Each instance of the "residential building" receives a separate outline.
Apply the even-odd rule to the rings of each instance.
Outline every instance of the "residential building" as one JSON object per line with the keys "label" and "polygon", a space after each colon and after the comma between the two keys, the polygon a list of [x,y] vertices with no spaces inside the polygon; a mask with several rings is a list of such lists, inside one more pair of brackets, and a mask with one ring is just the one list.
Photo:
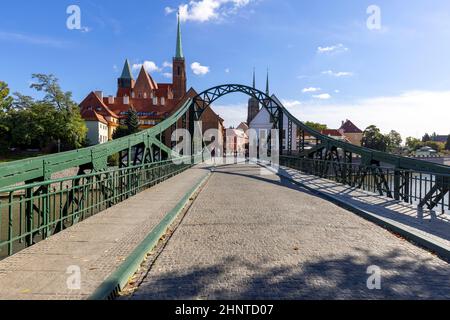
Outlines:
{"label": "residential building", "polygon": [[340,128],[339,127],[339,131],[347,140],[347,141],[357,146],[362,146],[363,131],[356,126],[353,122],[347,119],[346,121],[342,121],[342,124]]}

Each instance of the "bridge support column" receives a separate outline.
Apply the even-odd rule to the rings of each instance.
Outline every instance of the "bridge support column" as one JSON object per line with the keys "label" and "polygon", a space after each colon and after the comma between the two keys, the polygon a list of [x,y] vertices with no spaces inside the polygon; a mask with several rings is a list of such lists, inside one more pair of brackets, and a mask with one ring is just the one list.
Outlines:
{"label": "bridge support column", "polygon": [[282,156],[283,154],[283,148],[284,130],[284,116],[283,112],[281,108],[279,108],[278,111],[278,121],[279,139],[279,155]]}

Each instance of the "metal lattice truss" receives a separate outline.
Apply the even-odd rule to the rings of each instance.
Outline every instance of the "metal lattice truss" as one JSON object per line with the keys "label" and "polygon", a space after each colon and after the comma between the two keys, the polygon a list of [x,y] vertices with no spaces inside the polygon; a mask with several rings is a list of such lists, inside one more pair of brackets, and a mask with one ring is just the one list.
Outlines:
{"label": "metal lattice truss", "polygon": [[[397,199],[409,200],[410,184],[414,172],[426,173],[434,177],[433,184],[419,205],[433,208],[450,192],[450,167],[394,155],[361,147],[329,137],[307,126],[292,115],[274,95],[270,97],[261,91],[245,85],[229,84],[211,88],[186,101],[175,113],[155,127],[130,136],[100,145],[69,152],[19,161],[7,164],[0,165],[0,189],[11,185],[51,180],[54,173],[70,168],[79,167],[79,176],[89,172],[102,172],[108,168],[108,158],[116,153],[120,155],[120,167],[124,168],[171,158],[178,155],[172,153],[172,143],[166,141],[165,135],[180,127],[187,129],[192,133],[194,132],[194,121],[199,121],[206,108],[223,96],[233,93],[243,93],[258,100],[269,113],[275,129],[285,128],[283,121],[287,121],[286,138],[282,129],[279,135],[280,147],[286,141],[286,149],[280,148],[281,153],[299,158],[323,160],[321,171],[325,172],[330,169],[345,183],[360,186],[367,176],[373,177],[375,185],[380,193],[384,192]],[[349,169],[355,156],[359,157],[361,166],[359,174],[350,173]],[[389,178],[380,166],[389,166],[395,169],[394,183],[388,183]]]}
{"label": "metal lattice truss", "polygon": [[56,173],[72,168],[78,168],[78,175],[82,175],[88,172],[101,172],[108,169],[108,157],[119,154],[120,158],[119,167],[128,167],[168,159],[178,155],[173,153],[171,148],[165,144],[165,135],[167,131],[171,131],[179,125],[186,125],[185,115],[187,114],[192,102],[190,98],[170,117],[153,128],[119,139],[103,144],[68,152],[17,161],[0,165],[0,189],[10,186],[23,183],[27,184],[42,181],[47,181],[52,180],[52,176]]}

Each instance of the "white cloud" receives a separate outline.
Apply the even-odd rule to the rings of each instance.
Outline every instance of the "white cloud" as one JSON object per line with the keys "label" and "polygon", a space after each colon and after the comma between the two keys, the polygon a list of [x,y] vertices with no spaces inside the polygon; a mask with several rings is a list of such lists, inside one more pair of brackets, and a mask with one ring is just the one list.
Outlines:
{"label": "white cloud", "polygon": [[306,93],[317,92],[321,90],[321,88],[309,87],[307,88],[305,88],[301,91],[304,93]]}
{"label": "white cloud", "polygon": [[225,71],[225,73],[230,73],[230,69],[228,68],[226,68]]}
{"label": "white cloud", "polygon": [[197,75],[205,75],[210,72],[210,68],[207,66],[202,66],[199,62],[195,62],[191,64],[191,68],[194,74]]}
{"label": "white cloud", "polygon": [[336,45],[324,47],[318,47],[317,52],[317,53],[322,54],[330,54],[334,53],[345,52],[349,50],[349,49],[342,44],[338,44]]}
{"label": "white cloud", "polygon": [[169,7],[165,7],[165,14],[167,15],[171,14],[177,10],[174,8]]}
{"label": "white cloud", "polygon": [[232,126],[236,127],[242,122],[247,120],[247,104],[243,103],[241,104],[219,105],[212,105],[212,109],[222,118],[225,120],[225,126],[228,127]]}
{"label": "white cloud", "polygon": [[165,68],[172,68],[173,66],[173,64],[167,61],[164,61],[162,67]]}
{"label": "white cloud", "polygon": [[436,132],[439,134],[450,134],[450,127],[448,120],[450,117],[450,91],[410,91],[396,96],[376,97],[358,100],[353,103],[339,104],[335,104],[324,101],[303,103],[301,108],[294,109],[291,114],[304,121],[314,121],[324,123],[333,128],[338,128],[341,124],[341,120],[350,119],[362,130],[371,125],[377,125],[385,134],[393,129],[401,133],[404,139],[409,136],[420,137],[426,132]]}
{"label": "white cloud", "polygon": [[322,72],[323,75],[327,75],[335,77],[350,77],[354,75],[352,72],[335,72],[331,70],[327,70]]}
{"label": "white cloud", "polygon": [[325,94],[313,95],[313,99],[314,98],[321,100],[327,100],[331,99],[331,95],[327,93],[323,93]]}
{"label": "white cloud", "polygon": [[144,69],[149,73],[156,72],[160,72],[161,70],[156,64],[155,62],[151,61],[144,61],[144,63],[138,64],[132,64],[134,65],[132,67],[133,71],[140,70],[144,65]]}
{"label": "white cloud", "polygon": [[187,4],[183,4],[179,6],[180,17],[182,21],[189,21],[204,22],[221,19],[226,17],[232,14],[236,14],[239,9],[246,6],[254,0],[192,0]]}
{"label": "white cloud", "polygon": [[293,108],[301,106],[303,104],[300,101],[296,100],[281,100],[282,105],[288,109],[293,109]]}
{"label": "white cloud", "polygon": [[168,79],[172,78],[172,73],[163,73],[163,77],[168,78]]}

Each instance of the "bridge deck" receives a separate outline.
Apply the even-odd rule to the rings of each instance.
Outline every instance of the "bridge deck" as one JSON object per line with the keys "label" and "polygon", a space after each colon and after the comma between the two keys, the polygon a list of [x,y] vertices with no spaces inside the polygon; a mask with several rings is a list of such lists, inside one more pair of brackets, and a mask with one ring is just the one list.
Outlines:
{"label": "bridge deck", "polygon": [[[192,188],[196,184],[208,175],[210,171],[198,166],[180,174],[119,204],[17,254],[0,262],[0,299],[87,299],[103,281],[114,272],[117,268],[148,234],[163,218]],[[70,275],[66,273],[69,266],[78,266],[81,270],[81,290],[72,290],[68,288],[67,281]]]}
{"label": "bridge deck", "polygon": [[[450,268],[446,262],[366,220],[323,199],[312,194],[287,180],[274,175],[260,175],[259,167],[248,165],[219,167],[196,200],[184,219],[159,255],[148,266],[148,270],[139,275],[139,285],[129,299],[258,299],[271,298],[278,299],[319,298],[450,298]],[[367,290],[367,267],[375,265],[382,269],[382,290]]]}

